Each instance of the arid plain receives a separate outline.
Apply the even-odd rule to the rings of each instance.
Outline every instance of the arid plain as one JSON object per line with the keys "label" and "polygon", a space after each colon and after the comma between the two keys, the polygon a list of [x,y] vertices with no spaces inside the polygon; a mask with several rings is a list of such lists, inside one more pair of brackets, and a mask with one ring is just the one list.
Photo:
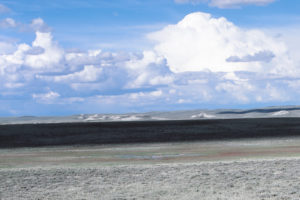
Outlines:
{"label": "arid plain", "polygon": [[78,146],[44,147],[32,148],[0,149],[0,190],[2,199],[110,199],[255,199],[300,199],[300,137],[295,137],[290,138],[246,139],[237,140],[170,143],[115,145]]}
{"label": "arid plain", "polygon": [[233,199],[258,200],[267,199],[274,200],[300,199],[300,128],[299,107],[295,108],[280,108],[231,111],[214,111],[203,113],[198,111],[171,113],[158,113],[123,115],[118,116],[110,115],[75,116],[64,118],[46,118],[24,117],[16,119],[3,118],[0,127],[0,197],[5,200],[34,199],[62,199],[82,200],[107,199],[193,199],[222,200]]}

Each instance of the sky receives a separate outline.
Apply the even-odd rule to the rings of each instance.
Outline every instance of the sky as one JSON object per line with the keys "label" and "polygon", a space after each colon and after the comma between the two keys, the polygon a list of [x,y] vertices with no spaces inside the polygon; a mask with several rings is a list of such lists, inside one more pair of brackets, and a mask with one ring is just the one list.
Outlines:
{"label": "sky", "polygon": [[235,108],[248,108],[283,105],[299,105],[300,93],[300,2],[296,0],[112,0],[53,0],[49,1],[31,0],[0,0],[0,116],[23,116],[27,115],[44,116],[67,115],[86,113],[120,113],[200,109]]}

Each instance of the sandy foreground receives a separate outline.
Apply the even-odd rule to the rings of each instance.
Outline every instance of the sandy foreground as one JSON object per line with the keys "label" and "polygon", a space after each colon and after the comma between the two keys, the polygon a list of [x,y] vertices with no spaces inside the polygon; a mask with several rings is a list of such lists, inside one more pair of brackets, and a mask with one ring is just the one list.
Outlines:
{"label": "sandy foreground", "polygon": [[23,199],[123,199],[264,199],[300,199],[300,138],[290,138],[288,139],[223,141],[217,142],[184,143],[166,144],[152,144],[82,147],[23,148],[19,149],[0,149],[0,192],[2,200]]}

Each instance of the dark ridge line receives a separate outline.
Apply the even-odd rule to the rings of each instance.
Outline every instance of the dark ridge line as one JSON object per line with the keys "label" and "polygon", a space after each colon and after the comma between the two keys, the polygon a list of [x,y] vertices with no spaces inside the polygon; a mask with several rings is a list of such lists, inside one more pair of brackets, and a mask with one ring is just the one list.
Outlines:
{"label": "dark ridge line", "polygon": [[272,108],[268,109],[269,108],[265,109],[254,109],[242,111],[224,111],[216,113],[217,114],[246,114],[255,112],[260,113],[268,113],[282,111],[289,111],[300,110],[300,108]]}
{"label": "dark ridge line", "polygon": [[48,146],[89,145],[116,144],[151,143],[177,142],[200,141],[208,141],[249,138],[270,138],[279,137],[300,136],[300,118],[246,118],[241,119],[217,119],[195,120],[179,120],[157,121],[142,121],[120,122],[90,122],[70,123],[32,124],[0,125],[0,148],[38,147]]}

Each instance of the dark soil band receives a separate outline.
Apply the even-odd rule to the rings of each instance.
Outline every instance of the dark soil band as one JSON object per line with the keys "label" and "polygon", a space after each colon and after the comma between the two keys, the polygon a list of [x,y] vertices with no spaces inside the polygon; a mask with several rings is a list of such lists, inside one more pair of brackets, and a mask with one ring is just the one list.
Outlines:
{"label": "dark soil band", "polygon": [[149,121],[121,122],[100,122],[78,123],[63,123],[41,124],[0,125],[0,148],[33,147],[48,146],[71,145],[88,145],[111,144],[142,143],[169,142],[195,141],[237,139],[244,138],[278,137],[295,136],[300,136],[300,118],[252,118],[248,119],[221,119],[199,120]]}

